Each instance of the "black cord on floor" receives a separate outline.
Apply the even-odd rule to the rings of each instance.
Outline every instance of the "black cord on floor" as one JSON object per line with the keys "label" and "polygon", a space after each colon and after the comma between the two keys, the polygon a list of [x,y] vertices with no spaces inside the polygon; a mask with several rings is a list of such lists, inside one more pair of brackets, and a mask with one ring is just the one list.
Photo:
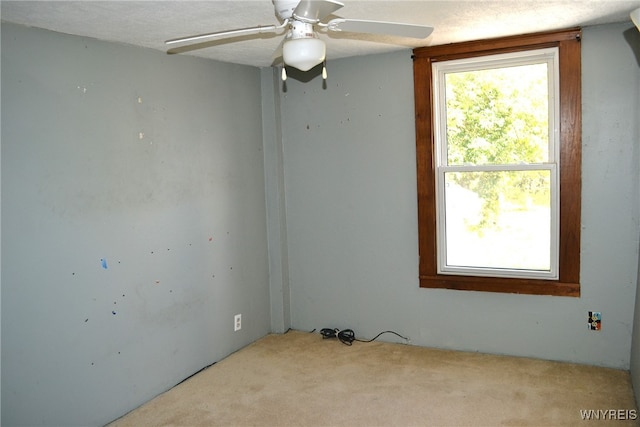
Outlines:
{"label": "black cord on floor", "polygon": [[354,341],[366,343],[371,342],[375,340],[382,335],[386,333],[390,333],[394,334],[408,342],[409,339],[393,331],[384,331],[380,333],[375,337],[369,340],[363,340],[355,338],[355,332],[351,329],[340,330],[338,329],[322,328],[320,333],[324,339],[333,338],[337,338],[341,342],[346,345],[352,345]]}

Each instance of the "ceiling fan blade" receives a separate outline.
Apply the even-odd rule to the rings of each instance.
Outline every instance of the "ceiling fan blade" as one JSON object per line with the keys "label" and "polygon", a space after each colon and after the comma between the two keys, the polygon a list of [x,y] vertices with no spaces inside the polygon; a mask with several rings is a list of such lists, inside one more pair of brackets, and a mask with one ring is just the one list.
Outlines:
{"label": "ceiling fan blade", "polygon": [[165,44],[173,44],[208,39],[230,37],[235,36],[269,32],[275,32],[285,26],[287,22],[285,20],[285,24],[276,26],[277,25],[271,25],[229,30],[185,37],[178,38],[165,41]]}
{"label": "ceiling fan blade", "polygon": [[305,20],[319,21],[323,19],[344,6],[344,4],[335,0],[301,0],[300,2],[293,12],[293,15],[298,18]]}
{"label": "ceiling fan blade", "polygon": [[332,20],[327,23],[328,30],[333,31],[341,31],[378,34],[421,39],[428,37],[433,32],[433,27],[429,26],[379,21],[361,20],[337,18]]}

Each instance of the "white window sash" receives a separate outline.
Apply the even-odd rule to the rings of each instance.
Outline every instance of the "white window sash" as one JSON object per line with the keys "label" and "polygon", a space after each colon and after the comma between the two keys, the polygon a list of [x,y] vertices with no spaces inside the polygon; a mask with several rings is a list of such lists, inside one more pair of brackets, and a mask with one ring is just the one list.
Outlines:
{"label": "white window sash", "polygon": [[[437,234],[437,255],[438,263],[437,270],[438,274],[492,277],[529,278],[551,280],[557,280],[559,276],[559,198],[558,169],[555,164],[545,164],[509,165],[487,165],[475,167],[465,166],[437,167],[436,180],[437,191],[436,198],[436,204],[438,208],[436,212]],[[550,270],[532,270],[501,268],[453,266],[447,264],[446,216],[445,189],[445,174],[449,172],[480,172],[503,171],[535,171],[538,170],[550,170]]]}

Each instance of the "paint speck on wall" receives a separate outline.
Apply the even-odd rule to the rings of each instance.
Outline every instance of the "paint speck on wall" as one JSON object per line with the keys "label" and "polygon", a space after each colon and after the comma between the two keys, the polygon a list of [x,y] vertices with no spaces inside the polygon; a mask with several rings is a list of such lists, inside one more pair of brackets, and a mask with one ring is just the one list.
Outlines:
{"label": "paint speck on wall", "polygon": [[103,269],[107,269],[108,267],[106,258],[100,259],[101,263]]}

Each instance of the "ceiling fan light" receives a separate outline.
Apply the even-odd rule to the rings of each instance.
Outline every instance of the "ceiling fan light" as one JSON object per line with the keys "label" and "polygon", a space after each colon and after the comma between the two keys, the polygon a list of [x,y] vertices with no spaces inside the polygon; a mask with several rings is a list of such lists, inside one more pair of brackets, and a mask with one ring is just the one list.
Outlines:
{"label": "ceiling fan light", "polygon": [[638,29],[639,31],[640,29],[640,8],[638,8],[631,12],[630,16],[633,22]]}
{"label": "ceiling fan light", "polygon": [[296,68],[302,71],[307,71],[321,63],[325,60],[326,50],[325,44],[322,40],[315,38],[300,38],[285,41],[283,48],[283,60],[285,64]]}

